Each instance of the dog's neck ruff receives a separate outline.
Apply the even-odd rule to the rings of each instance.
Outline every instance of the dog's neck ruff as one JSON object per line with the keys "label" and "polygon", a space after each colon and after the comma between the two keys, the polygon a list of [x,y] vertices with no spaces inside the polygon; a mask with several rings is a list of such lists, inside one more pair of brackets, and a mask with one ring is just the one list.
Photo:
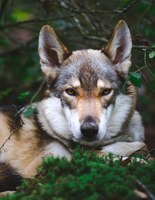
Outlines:
{"label": "dog's neck ruff", "polygon": [[[88,142],[84,142],[77,140],[77,141],[73,139],[72,133],[70,129],[69,124],[65,116],[64,111],[62,108],[61,102],[59,98],[53,96],[43,100],[42,101],[38,103],[38,112],[37,116],[43,130],[47,132],[49,136],[59,141],[69,148],[73,149],[78,145],[82,146],[87,149],[95,149],[105,145],[109,144],[110,140],[116,136],[120,133],[123,125],[126,120],[127,113],[130,111],[131,107],[131,101],[132,101],[130,97],[122,94],[120,94],[116,99],[115,103],[112,109],[111,117],[108,123],[105,137],[99,141],[95,141],[90,143]],[[125,105],[124,102],[129,102]]]}
{"label": "dog's neck ruff", "polygon": [[45,99],[38,103],[38,116],[37,114],[38,119],[41,124],[43,130],[44,130],[52,137],[60,141],[66,145],[68,146],[69,143],[71,139],[70,139],[71,134],[65,117],[62,110],[60,99],[59,99],[55,97],[50,97],[46,99]]}
{"label": "dog's neck ruff", "polygon": [[60,142],[65,146],[66,146],[72,150],[76,148],[77,146],[81,146],[86,149],[95,149],[102,145],[100,144],[102,143],[95,142],[94,144],[90,145],[88,143],[86,144],[81,144],[77,141],[74,141],[72,138],[72,134],[68,126],[68,123],[62,109],[61,103],[60,99],[59,99],[55,97],[50,97],[38,103],[38,109],[37,118],[39,122],[41,125],[43,131],[46,131],[49,136],[54,139],[59,141]]}

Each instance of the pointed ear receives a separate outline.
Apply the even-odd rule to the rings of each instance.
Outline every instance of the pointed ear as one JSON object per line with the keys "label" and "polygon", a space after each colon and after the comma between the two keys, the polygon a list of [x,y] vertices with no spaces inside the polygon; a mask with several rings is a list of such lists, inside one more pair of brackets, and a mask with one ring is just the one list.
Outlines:
{"label": "pointed ear", "polygon": [[49,25],[46,25],[42,27],[42,28],[39,35],[39,45],[38,50],[40,58],[41,67],[43,72],[44,72],[47,77],[52,76],[56,76],[57,71],[58,71],[60,66],[63,62],[69,55],[69,51],[67,49],[58,38],[54,31]]}
{"label": "pointed ear", "polygon": [[128,71],[131,64],[131,54],[132,44],[131,35],[128,27],[125,21],[121,20],[120,20],[116,26],[114,30],[110,39],[107,44],[103,50],[103,51],[109,58],[115,66],[117,71],[124,76],[127,76]]}

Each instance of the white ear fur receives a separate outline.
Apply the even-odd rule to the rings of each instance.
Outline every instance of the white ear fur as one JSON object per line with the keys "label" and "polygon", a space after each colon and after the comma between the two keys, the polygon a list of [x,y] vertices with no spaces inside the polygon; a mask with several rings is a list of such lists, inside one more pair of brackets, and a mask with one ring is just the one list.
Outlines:
{"label": "white ear fur", "polygon": [[58,38],[54,31],[50,26],[46,25],[42,27],[42,28],[39,35],[39,45],[38,50],[40,58],[41,68],[43,72],[44,72],[46,76],[51,76],[49,75],[56,76],[54,75],[58,70],[60,66],[63,62],[65,58],[69,55],[69,53],[67,49],[61,42]]}
{"label": "white ear fur", "polygon": [[121,73],[126,76],[128,72],[129,68],[131,64],[131,54],[132,44],[131,35],[128,27],[125,21],[121,20],[120,20],[116,26],[113,32],[111,37],[103,51],[109,58],[115,66],[117,71]]}

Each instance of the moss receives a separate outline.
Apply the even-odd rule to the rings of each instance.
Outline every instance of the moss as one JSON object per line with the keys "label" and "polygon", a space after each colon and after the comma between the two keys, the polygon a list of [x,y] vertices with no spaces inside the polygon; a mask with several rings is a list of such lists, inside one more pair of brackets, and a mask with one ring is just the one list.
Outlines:
{"label": "moss", "polygon": [[43,160],[42,166],[38,170],[38,175],[34,178],[30,180],[25,180],[19,188],[15,194],[6,196],[1,199],[6,200],[42,200],[46,199],[59,200],[98,200],[102,199],[111,200],[119,199],[128,200],[134,200],[138,199],[134,192],[135,189],[137,189],[136,181],[137,179],[144,183],[150,191],[155,193],[155,184],[152,183],[155,181],[155,160],[150,161],[146,164],[142,164],[136,161],[136,160],[128,165],[124,166],[124,165],[120,159],[114,161],[113,156],[109,156],[105,158],[100,158],[89,152],[83,151],[78,149],[73,155],[73,157],[70,162],[65,159],[59,159],[50,157]]}

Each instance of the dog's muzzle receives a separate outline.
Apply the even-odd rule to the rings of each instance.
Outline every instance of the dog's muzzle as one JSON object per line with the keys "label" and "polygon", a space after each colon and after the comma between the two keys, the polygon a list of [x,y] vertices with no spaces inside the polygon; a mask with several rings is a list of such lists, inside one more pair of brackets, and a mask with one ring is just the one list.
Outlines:
{"label": "dog's muzzle", "polygon": [[99,129],[99,128],[95,120],[91,117],[87,117],[84,121],[81,126],[81,132],[85,140],[91,141],[95,139],[98,133]]}

